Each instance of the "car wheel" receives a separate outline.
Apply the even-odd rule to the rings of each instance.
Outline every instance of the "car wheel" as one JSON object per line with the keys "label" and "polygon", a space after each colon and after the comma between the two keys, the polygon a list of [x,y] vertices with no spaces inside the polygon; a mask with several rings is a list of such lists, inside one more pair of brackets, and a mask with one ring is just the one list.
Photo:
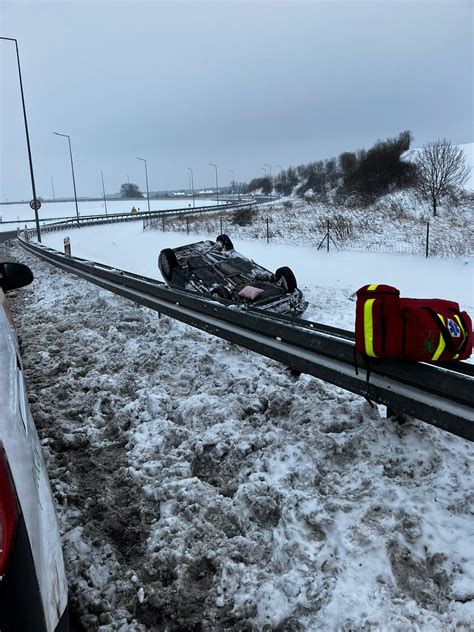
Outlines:
{"label": "car wheel", "polygon": [[216,238],[216,242],[221,244],[222,245],[222,249],[226,251],[230,251],[234,249],[234,247],[233,243],[229,237],[229,236],[225,234],[221,234]]}
{"label": "car wheel", "polygon": [[173,269],[177,266],[177,259],[175,254],[172,249],[165,249],[160,252],[158,262],[158,266],[163,276],[166,281],[171,281]]}
{"label": "car wheel", "polygon": [[275,275],[276,282],[285,289],[286,292],[291,293],[297,288],[297,284],[295,276],[291,269],[288,267],[283,267],[276,270]]}

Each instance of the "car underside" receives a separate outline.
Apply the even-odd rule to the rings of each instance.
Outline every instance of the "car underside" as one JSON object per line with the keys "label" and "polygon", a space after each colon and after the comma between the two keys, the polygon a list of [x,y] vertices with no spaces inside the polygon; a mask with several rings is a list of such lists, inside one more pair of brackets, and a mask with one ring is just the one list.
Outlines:
{"label": "car underside", "polygon": [[273,273],[234,250],[233,244],[227,235],[219,235],[215,241],[201,241],[173,249],[166,249],[161,252],[159,258],[159,268],[166,282],[172,287],[197,292],[207,297],[263,309],[279,313],[298,316],[304,312],[307,306],[302,293],[297,287],[296,280],[292,271],[287,267],[280,268]]}

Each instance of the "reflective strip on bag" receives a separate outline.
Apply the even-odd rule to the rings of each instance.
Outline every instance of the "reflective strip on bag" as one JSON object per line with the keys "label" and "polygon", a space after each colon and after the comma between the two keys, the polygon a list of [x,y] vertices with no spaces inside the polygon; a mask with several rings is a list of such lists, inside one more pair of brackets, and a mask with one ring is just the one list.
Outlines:
{"label": "reflective strip on bag", "polygon": [[[439,358],[442,354],[444,350],[446,345],[442,334],[440,330],[440,337],[438,346],[434,354],[430,360],[435,361],[439,359]],[[443,315],[437,314],[443,324],[444,324],[444,320],[442,316]]]}
{"label": "reflective strip on bag", "polygon": [[372,284],[367,287],[367,291],[374,291],[378,286],[378,284]]}
{"label": "reflective strip on bag", "polygon": [[373,305],[376,299],[368,299],[364,305],[364,339],[366,354],[372,357],[377,357],[374,352],[373,345]]}
{"label": "reflective strip on bag", "polygon": [[458,323],[460,328],[463,335],[463,340],[461,344],[462,345],[466,339],[467,335],[468,336],[467,332],[464,328],[461,321],[460,317],[456,314],[454,314],[454,317]]}

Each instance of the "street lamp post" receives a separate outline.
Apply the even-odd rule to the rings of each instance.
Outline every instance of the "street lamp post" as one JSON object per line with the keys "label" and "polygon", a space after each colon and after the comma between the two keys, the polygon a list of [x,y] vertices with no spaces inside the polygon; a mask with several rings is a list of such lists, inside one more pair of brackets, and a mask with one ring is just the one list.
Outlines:
{"label": "street lamp post", "polygon": [[[29,163],[33,198],[36,204],[37,199],[31,151],[28,128],[26,111],[23,88],[19,55],[17,40],[15,38],[1,37],[0,38],[2,40],[15,42],[17,60],[21,95],[25,128],[27,144]],[[38,211],[35,207],[34,211],[38,242],[41,242],[40,226],[39,221]]]}
{"label": "street lamp post", "polygon": [[145,168],[146,181],[147,195],[148,208],[148,212],[150,212],[149,190],[148,185],[147,166],[147,162],[145,159],[138,157],[136,158],[144,162]]}
{"label": "street lamp post", "polygon": [[55,196],[54,185],[53,176],[51,176],[51,182],[53,197],[54,202],[55,200]]}
{"label": "street lamp post", "polygon": [[77,222],[79,226],[79,214],[77,196],[75,180],[74,168],[73,163],[72,152],[71,147],[70,136],[65,134],[54,132],[52,133],[59,136],[66,137],[68,140],[71,166],[73,183],[75,201],[77,221]]}
{"label": "street lamp post", "polygon": [[191,176],[192,192],[193,204],[193,208],[195,208],[195,196],[194,185],[193,176],[193,172],[192,168],[188,168],[190,167],[186,168],[190,171]]}
{"label": "street lamp post", "polygon": [[105,190],[103,173],[101,170],[101,174],[103,193],[104,204],[105,206],[105,211],[106,215],[108,214],[107,211],[107,207]]}
{"label": "street lamp post", "polygon": [[[281,165],[276,165],[276,167],[280,170],[279,172],[280,186],[281,184],[281,180],[282,182],[281,176],[283,168]],[[281,196],[281,190],[280,192],[280,198]]]}
{"label": "street lamp post", "polygon": [[271,171],[272,165],[265,163],[263,164],[267,167],[269,167],[269,175],[270,179],[272,177],[272,173]]}
{"label": "street lamp post", "polygon": [[234,198],[235,196],[235,183],[234,172],[233,170],[229,170],[229,174],[230,172],[232,175],[232,192]]}
{"label": "street lamp post", "polygon": [[214,166],[215,168],[216,183],[217,201],[217,206],[219,206],[219,196],[218,177],[218,172],[217,165],[213,163],[207,163],[211,166]]}

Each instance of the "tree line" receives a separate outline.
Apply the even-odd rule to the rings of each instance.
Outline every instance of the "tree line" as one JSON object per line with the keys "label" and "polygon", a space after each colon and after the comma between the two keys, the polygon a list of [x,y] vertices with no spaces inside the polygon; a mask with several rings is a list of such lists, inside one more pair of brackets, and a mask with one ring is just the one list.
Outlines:
{"label": "tree line", "polygon": [[415,188],[422,197],[430,202],[435,216],[440,200],[455,193],[467,180],[471,168],[466,163],[462,150],[445,139],[424,146],[412,162],[401,160],[402,154],[410,149],[413,139],[411,131],[403,131],[396,137],[378,141],[368,150],[363,149],[353,152],[344,152],[336,158],[321,160],[283,170],[274,179],[267,176],[254,179],[247,185],[246,192],[260,190],[265,194],[276,193],[286,196],[294,194],[304,197],[309,191],[313,199],[325,202],[330,196],[333,201],[346,205],[367,205],[372,203],[379,197],[396,190]]}

